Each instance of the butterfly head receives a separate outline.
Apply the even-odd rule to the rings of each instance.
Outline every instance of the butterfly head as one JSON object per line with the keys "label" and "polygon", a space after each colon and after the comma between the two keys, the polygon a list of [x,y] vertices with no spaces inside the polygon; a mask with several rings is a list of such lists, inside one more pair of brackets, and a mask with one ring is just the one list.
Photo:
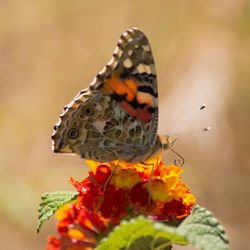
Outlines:
{"label": "butterfly head", "polygon": [[162,136],[160,137],[161,141],[162,147],[163,150],[167,150],[171,148],[174,144],[176,142],[177,138],[170,137],[169,135],[164,135],[166,136]]}

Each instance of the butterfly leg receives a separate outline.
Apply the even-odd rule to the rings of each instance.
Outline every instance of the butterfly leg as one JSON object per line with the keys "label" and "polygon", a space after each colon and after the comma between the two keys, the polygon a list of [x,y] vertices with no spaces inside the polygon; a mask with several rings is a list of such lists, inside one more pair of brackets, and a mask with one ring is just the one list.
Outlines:
{"label": "butterfly leg", "polygon": [[120,159],[112,171],[110,175],[105,183],[103,188],[103,192],[105,192],[107,185],[109,182],[111,178],[115,172],[117,168],[118,167],[121,160]]}
{"label": "butterfly leg", "polygon": [[151,165],[152,167],[152,168],[149,179],[148,186],[148,190],[149,194],[148,199],[148,207],[150,205],[151,199],[151,182],[154,170],[154,164],[150,164],[142,162],[139,162],[143,165],[144,165],[148,166]]}

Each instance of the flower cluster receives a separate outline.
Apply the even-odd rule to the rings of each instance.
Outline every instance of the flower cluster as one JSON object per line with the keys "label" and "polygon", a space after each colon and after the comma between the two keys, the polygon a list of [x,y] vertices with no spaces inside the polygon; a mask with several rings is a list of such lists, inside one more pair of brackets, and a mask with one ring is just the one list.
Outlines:
{"label": "flower cluster", "polygon": [[[131,164],[119,162],[118,167],[112,176],[104,191],[103,188],[112,171],[118,163],[118,162],[100,163],[91,161],[87,161],[92,171],[90,172],[88,177],[80,182],[76,181],[72,178],[70,180],[79,193],[76,202],[62,207],[57,213],[59,239],[51,235],[48,240],[47,250],[66,249],[93,249],[101,238],[108,234],[115,225],[119,224],[122,219],[129,218],[142,214],[153,219],[163,221],[170,221],[183,219],[190,214],[193,205],[196,201],[194,196],[190,192],[186,185],[180,181],[180,175],[183,171],[180,167],[173,165],[167,166],[163,164],[159,156],[144,164]],[[151,177],[151,173],[154,166],[154,170]],[[151,192],[149,193],[149,183]]]}

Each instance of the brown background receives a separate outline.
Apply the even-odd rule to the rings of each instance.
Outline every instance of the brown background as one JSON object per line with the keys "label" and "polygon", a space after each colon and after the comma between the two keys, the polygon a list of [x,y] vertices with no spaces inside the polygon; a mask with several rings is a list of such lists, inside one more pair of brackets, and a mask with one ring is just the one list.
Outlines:
{"label": "brown background", "polygon": [[[225,227],[230,238],[232,249],[247,249],[250,245],[248,237],[250,222],[249,214],[250,204],[249,182],[250,162],[249,146],[250,94],[250,2],[245,0],[214,0],[210,1],[196,0],[123,1],[95,0],[91,1],[77,0],[43,0],[38,1],[24,0],[0,0],[0,195],[0,236],[2,249],[44,249],[47,235],[55,232],[55,219],[45,223],[39,235],[35,235],[35,226],[37,219],[37,208],[41,194],[47,191],[64,190],[73,190],[72,186],[67,182],[70,176],[80,179],[86,176],[88,170],[83,159],[66,155],[56,155],[51,152],[51,135],[53,126],[64,107],[79,90],[87,87],[94,77],[110,59],[120,34],[130,27],[136,26],[143,30],[150,40],[155,59],[158,78],[160,118],[159,123],[159,133],[166,134],[196,108],[203,103],[207,103],[207,108],[177,132],[181,133],[174,149],[186,159],[182,179],[196,196],[199,204],[212,211]],[[171,153],[165,153],[164,157],[165,163],[172,163],[175,156]],[[213,130],[207,133],[190,131],[198,131],[209,124]]]}

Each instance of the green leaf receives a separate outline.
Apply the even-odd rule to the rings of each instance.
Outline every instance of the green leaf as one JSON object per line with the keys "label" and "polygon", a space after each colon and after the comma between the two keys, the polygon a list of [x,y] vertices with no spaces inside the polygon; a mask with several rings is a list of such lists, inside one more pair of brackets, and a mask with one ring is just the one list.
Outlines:
{"label": "green leaf", "polygon": [[58,209],[64,205],[73,201],[76,200],[78,194],[77,192],[61,191],[57,191],[59,192],[54,192],[46,193],[41,196],[41,202],[40,202],[38,211],[39,213],[38,221],[36,229],[36,232],[39,233],[41,227],[44,221],[49,219]]}
{"label": "green leaf", "polygon": [[123,221],[119,226],[115,227],[114,231],[109,234],[108,237],[103,239],[97,247],[98,250],[113,249],[128,250],[138,250],[142,249],[149,250],[170,250],[173,244],[177,244],[184,245],[191,244],[200,249],[207,250],[225,250],[229,249],[229,242],[224,229],[208,210],[195,205],[192,212],[179,226],[171,226],[141,216],[127,221]]}
{"label": "green leaf", "polygon": [[165,250],[170,250],[173,243],[186,245],[188,243],[183,236],[176,235],[176,228],[168,226],[150,219],[140,216],[132,220],[127,221],[123,221],[119,226],[115,227],[114,231],[110,233],[108,237],[102,240],[96,249],[100,250],[111,249],[122,249],[137,250],[143,249],[148,250],[152,249]]}
{"label": "green leaf", "polygon": [[187,241],[195,246],[199,249],[210,250],[225,250],[229,249],[229,242],[228,238],[225,234],[225,230],[223,226],[220,225],[218,220],[214,217],[213,217],[212,213],[204,208],[200,207],[197,205],[193,207],[191,215],[186,218],[177,229],[176,231],[178,235],[183,235],[187,240]]}

